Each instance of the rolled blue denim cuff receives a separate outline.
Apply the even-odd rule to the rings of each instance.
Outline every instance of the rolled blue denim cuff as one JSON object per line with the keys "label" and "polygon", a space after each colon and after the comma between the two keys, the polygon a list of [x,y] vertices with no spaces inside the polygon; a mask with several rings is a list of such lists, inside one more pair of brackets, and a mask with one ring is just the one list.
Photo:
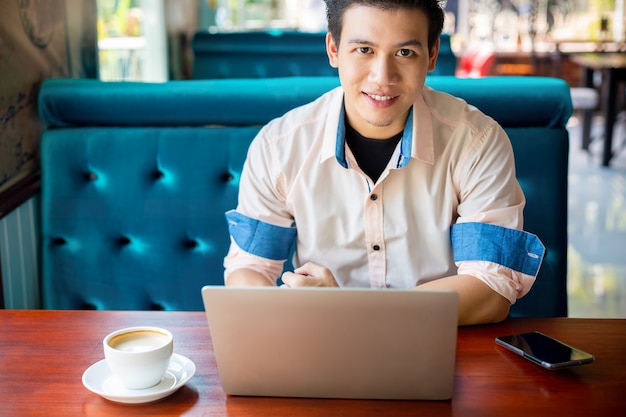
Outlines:
{"label": "rolled blue denim cuff", "polygon": [[498,264],[530,276],[536,276],[541,265],[546,249],[537,236],[521,230],[511,229],[496,225],[477,222],[470,223],[459,223],[452,226],[451,237],[455,263],[466,261],[486,261]]}
{"label": "rolled blue denim cuff", "polygon": [[297,232],[296,227],[282,227],[263,222],[246,216],[234,210],[230,210],[225,214],[228,223],[229,233],[239,247],[246,252],[263,258],[275,260],[286,260],[289,256],[296,238]]}

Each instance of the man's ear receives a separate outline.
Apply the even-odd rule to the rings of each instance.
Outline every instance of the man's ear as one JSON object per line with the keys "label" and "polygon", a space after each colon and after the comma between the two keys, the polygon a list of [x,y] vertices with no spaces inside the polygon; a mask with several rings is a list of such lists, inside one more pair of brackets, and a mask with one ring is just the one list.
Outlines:
{"label": "man's ear", "polygon": [[440,38],[438,38],[435,43],[429,54],[429,57],[428,72],[433,71],[435,68],[436,61],[437,59],[440,46]]}
{"label": "man's ear", "polygon": [[331,67],[338,68],[338,46],[334,40],[330,32],[326,33],[326,47],[327,53]]}

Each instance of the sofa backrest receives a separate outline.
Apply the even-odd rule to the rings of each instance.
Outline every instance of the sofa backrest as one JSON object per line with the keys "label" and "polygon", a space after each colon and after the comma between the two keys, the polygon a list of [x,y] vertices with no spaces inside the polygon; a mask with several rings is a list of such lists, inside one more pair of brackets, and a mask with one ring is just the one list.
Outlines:
{"label": "sofa backrest", "polygon": [[[193,57],[192,79],[259,78],[301,76],[337,76],[337,70],[329,65],[325,42],[326,32],[309,32],[274,30],[239,32],[221,32],[199,31],[194,34],[191,45]],[[436,67],[431,75],[454,75],[456,68],[456,58],[450,46],[450,35],[442,33],[439,56]]]}
{"label": "sofa backrest", "polygon": [[325,44],[325,33],[272,30],[266,31],[240,32],[218,32],[200,31],[195,33],[192,39],[193,63],[192,78],[197,79],[246,78],[258,78],[300,76],[337,76],[337,70],[329,65]]}
{"label": "sofa backrest", "polygon": [[[39,97],[39,112],[46,126],[41,142],[42,295],[44,308],[65,309],[69,308],[202,310],[200,288],[206,284],[223,284],[223,259],[230,243],[224,212],[236,206],[238,182],[248,145],[263,124],[296,106],[310,101],[339,84],[336,77],[290,77],[282,78],[174,81],[159,84],[68,79],[49,79],[43,83]],[[443,76],[429,78],[426,84],[467,100],[500,122],[510,136],[516,157],[517,176],[526,195],[525,229],[538,235],[547,247],[547,255],[537,281],[531,292],[512,307],[512,316],[566,316],[567,186],[568,135],[564,125],[572,112],[568,85],[559,79],[527,77],[495,77],[468,80]]]}

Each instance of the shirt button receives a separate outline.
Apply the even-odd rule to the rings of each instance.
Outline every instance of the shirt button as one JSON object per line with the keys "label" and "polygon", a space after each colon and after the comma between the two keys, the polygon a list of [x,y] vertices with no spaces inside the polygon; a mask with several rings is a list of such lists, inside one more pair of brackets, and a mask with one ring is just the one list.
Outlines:
{"label": "shirt button", "polygon": [[373,201],[377,200],[378,197],[377,194],[372,194],[370,197],[371,200]]}
{"label": "shirt button", "polygon": [[373,245],[372,249],[375,251],[376,251],[380,250],[380,246],[376,244],[377,245]]}

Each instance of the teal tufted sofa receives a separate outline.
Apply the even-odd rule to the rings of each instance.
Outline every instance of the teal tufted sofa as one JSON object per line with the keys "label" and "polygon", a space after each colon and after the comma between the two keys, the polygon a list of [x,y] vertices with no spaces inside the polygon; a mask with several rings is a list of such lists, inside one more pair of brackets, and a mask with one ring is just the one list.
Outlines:
{"label": "teal tufted sofa", "polygon": [[196,79],[251,78],[286,77],[291,76],[337,76],[337,70],[329,65],[325,47],[325,33],[273,30],[249,32],[219,32],[199,31],[195,33],[192,39],[193,62],[192,77]]}
{"label": "teal tufted sofa", "polygon": [[[250,142],[262,124],[338,85],[337,77],[281,78],[173,81],[160,84],[67,79],[45,80],[39,94],[39,113],[47,127],[41,138],[41,210],[42,296],[45,309],[137,309],[202,310],[200,288],[206,284],[223,284],[223,258],[230,244],[224,212],[235,207],[240,172]],[[429,86],[462,97],[499,121],[510,135],[516,157],[518,176],[528,200],[525,210],[526,229],[540,236],[548,251],[537,282],[529,294],[513,306],[513,316],[566,316],[567,182],[568,136],[565,125],[572,111],[568,85],[559,79],[527,77],[496,77],[470,80],[436,75],[427,79]]]}

